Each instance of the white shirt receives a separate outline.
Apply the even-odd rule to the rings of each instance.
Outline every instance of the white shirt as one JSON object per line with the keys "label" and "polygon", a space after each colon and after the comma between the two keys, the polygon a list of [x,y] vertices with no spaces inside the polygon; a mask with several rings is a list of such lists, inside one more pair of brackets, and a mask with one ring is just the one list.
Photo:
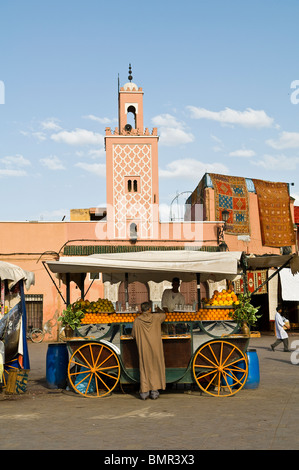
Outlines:
{"label": "white shirt", "polygon": [[171,290],[173,289],[167,289],[163,292],[162,299],[162,308],[166,307],[167,308],[169,312],[173,312],[175,309],[175,305],[179,305],[180,303],[183,307],[185,304],[185,299],[183,295],[179,292],[176,293]]}
{"label": "white shirt", "polygon": [[288,338],[288,334],[287,333],[283,328],[283,327],[287,321],[287,319],[286,318],[281,316],[278,312],[276,312],[275,319],[276,335],[278,339],[283,339]]}

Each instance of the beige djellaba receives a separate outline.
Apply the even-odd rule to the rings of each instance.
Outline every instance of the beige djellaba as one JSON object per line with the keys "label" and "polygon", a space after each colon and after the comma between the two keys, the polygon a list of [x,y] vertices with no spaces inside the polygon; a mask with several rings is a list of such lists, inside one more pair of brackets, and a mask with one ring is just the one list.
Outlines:
{"label": "beige djellaba", "polygon": [[148,392],[152,390],[163,390],[166,388],[165,369],[165,364],[161,332],[161,325],[164,321],[166,317],[165,313],[157,313],[145,312],[138,316],[135,320],[133,325],[132,334],[136,340],[139,358],[140,382],[140,393]]}

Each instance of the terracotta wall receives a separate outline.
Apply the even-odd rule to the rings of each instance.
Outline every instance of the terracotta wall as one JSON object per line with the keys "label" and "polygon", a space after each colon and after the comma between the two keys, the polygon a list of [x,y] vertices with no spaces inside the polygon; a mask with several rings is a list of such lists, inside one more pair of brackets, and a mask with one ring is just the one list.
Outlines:
{"label": "terracotta wall", "polygon": [[[57,319],[64,307],[64,303],[54,284],[44,267],[42,261],[55,259],[58,254],[63,254],[63,246],[68,245],[130,245],[129,239],[111,240],[107,238],[107,226],[105,222],[88,221],[68,222],[0,222],[0,259],[19,266],[35,274],[35,285],[30,288],[30,294],[43,294],[43,322],[48,332],[47,339],[57,341]],[[207,245],[216,244],[215,231],[215,225],[208,223],[192,223],[158,224],[155,231],[156,238],[136,241],[139,244],[145,246],[162,246],[166,244],[170,246],[202,246],[204,238]],[[104,288],[102,282],[97,280],[93,282],[88,294],[90,301],[104,296]],[[72,302],[80,298],[81,294],[80,290],[72,282],[71,298]],[[53,279],[65,298],[65,286],[57,281],[55,275],[51,274]],[[85,292],[89,287],[91,282],[88,274],[85,281]]]}

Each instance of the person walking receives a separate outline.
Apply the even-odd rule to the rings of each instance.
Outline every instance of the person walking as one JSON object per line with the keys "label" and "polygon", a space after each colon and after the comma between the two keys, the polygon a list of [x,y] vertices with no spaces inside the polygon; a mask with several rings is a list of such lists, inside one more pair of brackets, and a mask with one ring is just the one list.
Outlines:
{"label": "person walking", "polygon": [[277,307],[275,317],[275,323],[276,335],[277,339],[274,343],[269,346],[271,346],[271,350],[274,351],[276,346],[283,342],[284,348],[284,352],[289,352],[288,337],[288,333],[287,335],[286,329],[289,329],[288,322],[288,320],[284,317],[282,315],[283,312],[281,307]]}

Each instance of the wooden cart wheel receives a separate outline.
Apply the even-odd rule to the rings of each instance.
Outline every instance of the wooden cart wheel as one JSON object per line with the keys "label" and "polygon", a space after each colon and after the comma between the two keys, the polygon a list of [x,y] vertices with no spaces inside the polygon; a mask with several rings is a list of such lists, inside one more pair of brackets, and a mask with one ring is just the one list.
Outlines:
{"label": "wooden cart wheel", "polygon": [[194,379],[200,388],[205,392],[211,395],[220,397],[233,395],[239,391],[243,387],[246,382],[248,374],[248,364],[246,355],[236,346],[228,341],[216,340],[204,344],[197,350],[194,356],[192,366]]}
{"label": "wooden cart wheel", "polygon": [[120,363],[117,354],[108,346],[102,343],[90,342],[82,345],[76,349],[70,358],[68,366],[68,378],[71,386],[76,392],[86,397],[103,397],[109,394],[116,386],[119,380],[121,371]]}

